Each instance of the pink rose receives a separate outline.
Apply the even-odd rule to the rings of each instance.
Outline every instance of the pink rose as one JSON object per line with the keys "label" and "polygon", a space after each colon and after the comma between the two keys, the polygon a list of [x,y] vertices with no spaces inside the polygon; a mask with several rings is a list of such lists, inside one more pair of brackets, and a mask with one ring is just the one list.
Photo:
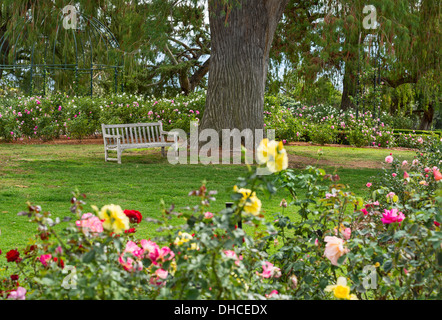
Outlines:
{"label": "pink rose", "polygon": [[278,278],[282,275],[281,274],[280,268],[276,267],[271,263],[267,261],[266,261],[262,264],[263,270],[263,271],[260,275],[258,272],[256,273],[264,278],[269,278],[273,277]]}
{"label": "pink rose", "polygon": [[41,256],[40,257],[39,259],[42,264],[46,267],[48,264],[48,260],[49,262],[52,258],[52,255],[50,254],[46,254]]}
{"label": "pink rose", "polygon": [[342,233],[343,236],[345,240],[349,240],[351,236],[351,228],[346,228]]}
{"label": "pink rose", "polygon": [[396,208],[394,208],[390,210],[384,209],[383,218],[380,220],[385,224],[389,224],[403,221],[405,217],[403,213],[398,211]]}
{"label": "pink rose", "polygon": [[391,156],[387,156],[385,159],[385,162],[390,163],[394,162],[393,161],[393,157],[390,155]]}
{"label": "pink rose", "polygon": [[278,295],[279,294],[277,290],[272,290],[270,294],[265,294],[265,297],[269,299],[273,297],[274,295]]}
{"label": "pink rose", "polygon": [[365,185],[369,188],[372,186],[372,183],[369,182]]}
{"label": "pink rose", "polygon": [[22,287],[18,287],[17,290],[13,291],[10,292],[7,298],[9,300],[25,300],[26,293],[26,289]]}
{"label": "pink rose", "polygon": [[82,215],[81,220],[77,220],[76,223],[77,227],[79,227],[84,234],[88,234],[90,233],[95,234],[103,232],[103,226],[101,220],[97,217],[91,213],[86,213]]}

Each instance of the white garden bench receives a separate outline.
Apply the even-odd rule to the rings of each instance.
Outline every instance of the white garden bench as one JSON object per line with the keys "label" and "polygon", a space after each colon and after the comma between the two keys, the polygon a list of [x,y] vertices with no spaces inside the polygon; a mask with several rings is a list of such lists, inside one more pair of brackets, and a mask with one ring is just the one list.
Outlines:
{"label": "white garden bench", "polygon": [[[110,125],[102,124],[102,129],[105,152],[105,161],[117,161],[121,165],[121,157],[123,150],[130,149],[152,148],[161,147],[162,149],[162,156],[165,157],[165,147],[178,146],[178,132],[170,132],[174,137],[174,142],[168,142],[167,139],[168,132],[162,130],[162,122],[155,122],[153,123],[120,124]],[[117,158],[109,158],[108,153],[110,151],[117,151]]]}

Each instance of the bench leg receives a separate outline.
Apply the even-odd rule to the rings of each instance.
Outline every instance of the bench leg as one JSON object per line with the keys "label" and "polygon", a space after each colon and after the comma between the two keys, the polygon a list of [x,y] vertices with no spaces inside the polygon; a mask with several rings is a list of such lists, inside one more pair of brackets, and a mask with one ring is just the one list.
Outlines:
{"label": "bench leg", "polygon": [[106,147],[105,149],[105,162],[109,161],[108,160],[108,151]]}
{"label": "bench leg", "polygon": [[121,159],[122,151],[123,150],[117,149],[117,154],[118,164],[121,164]]}
{"label": "bench leg", "polygon": [[165,147],[162,147],[161,150],[162,157],[165,157],[166,156],[165,151]]}

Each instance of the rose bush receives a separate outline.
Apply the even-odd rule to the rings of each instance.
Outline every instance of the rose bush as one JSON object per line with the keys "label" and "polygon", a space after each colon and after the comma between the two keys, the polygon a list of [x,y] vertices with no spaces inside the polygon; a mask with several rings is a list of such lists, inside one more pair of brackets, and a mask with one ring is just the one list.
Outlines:
{"label": "rose bush", "polygon": [[[269,299],[440,299],[442,279],[442,233],[440,229],[442,196],[439,158],[420,152],[405,176],[400,172],[402,164],[394,155],[386,155],[386,175],[371,178],[367,187],[370,192],[365,199],[355,196],[347,186],[340,183],[340,176],[312,167],[299,173],[287,168],[287,155],[281,143],[265,140],[260,145],[260,165],[247,167],[247,173],[232,185],[232,207],[216,212],[210,207],[218,192],[208,190],[204,184],[189,193],[189,206],[181,210],[162,204],[161,219],[146,218],[140,222],[141,213],[112,205],[86,210],[85,198],[76,193],[72,199],[71,216],[64,219],[53,219],[38,206],[28,204],[28,211],[20,212],[37,225],[36,236],[25,249],[4,249],[10,276],[0,283],[1,297],[7,299]],[[281,201],[280,211],[272,217],[266,216],[260,197],[273,196],[285,188],[292,197]],[[158,225],[158,236],[151,239],[136,239],[135,232],[140,223],[153,223]],[[258,175],[258,169],[269,168],[273,175]],[[427,150],[441,150],[436,140]],[[237,228],[240,220],[247,229]],[[392,178],[391,171],[397,172]]]}

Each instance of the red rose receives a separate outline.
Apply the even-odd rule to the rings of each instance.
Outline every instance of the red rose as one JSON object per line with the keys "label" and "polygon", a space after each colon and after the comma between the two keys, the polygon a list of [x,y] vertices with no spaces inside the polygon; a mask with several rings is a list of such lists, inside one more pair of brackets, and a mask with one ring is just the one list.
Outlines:
{"label": "red rose", "polygon": [[136,231],[136,229],[134,228],[130,228],[130,229],[123,231],[127,234],[135,233]]}
{"label": "red rose", "polygon": [[17,275],[11,275],[10,277],[12,281],[17,281],[19,278],[19,276]]}
{"label": "red rose", "polygon": [[37,247],[34,245],[30,245],[32,246],[27,247],[24,252],[25,255],[27,255],[34,251]]}
{"label": "red rose", "polygon": [[56,264],[57,263],[58,266],[63,269],[64,267],[64,262],[61,258],[59,259],[55,257],[54,256],[53,260]]}
{"label": "red rose", "polygon": [[135,210],[124,210],[125,215],[129,218],[131,222],[139,224],[142,220],[142,216],[140,212]]}
{"label": "red rose", "polygon": [[21,259],[19,257],[20,254],[19,253],[17,250],[11,250],[6,254],[7,262],[9,262],[20,261]]}

